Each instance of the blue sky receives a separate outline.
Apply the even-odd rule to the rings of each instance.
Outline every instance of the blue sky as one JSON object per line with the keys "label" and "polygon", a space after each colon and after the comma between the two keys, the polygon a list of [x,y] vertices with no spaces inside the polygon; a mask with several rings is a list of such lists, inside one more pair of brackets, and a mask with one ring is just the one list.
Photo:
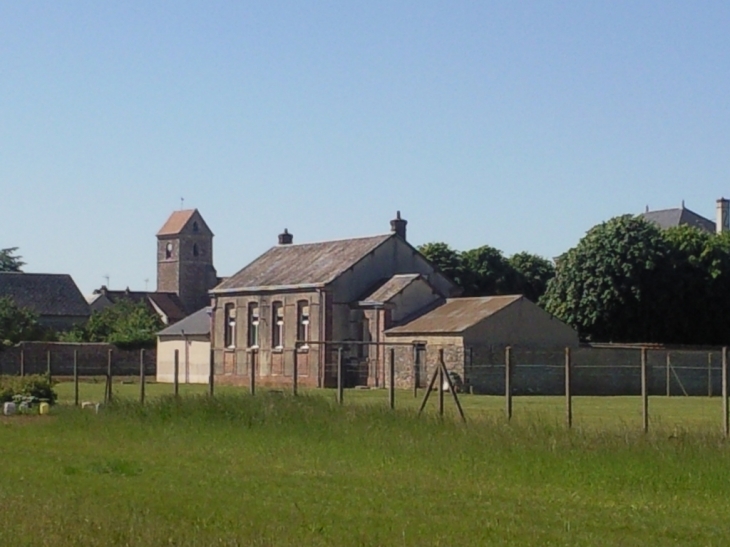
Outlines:
{"label": "blue sky", "polygon": [[299,242],[384,233],[398,208],[409,221],[410,242],[444,241],[461,250],[489,243],[509,254],[524,250],[550,257],[569,249],[592,226],[615,215],[678,206],[683,198],[694,211],[713,218],[715,198],[730,195],[730,9],[728,1],[497,2],[367,1],[362,2],[66,1],[0,3],[0,247],[19,246],[29,271],[70,273],[85,294],[110,279],[112,288],[155,288],[155,233],[184,196],[186,207],[198,207],[215,233],[215,263],[220,275],[231,275],[270,246],[285,226]]}

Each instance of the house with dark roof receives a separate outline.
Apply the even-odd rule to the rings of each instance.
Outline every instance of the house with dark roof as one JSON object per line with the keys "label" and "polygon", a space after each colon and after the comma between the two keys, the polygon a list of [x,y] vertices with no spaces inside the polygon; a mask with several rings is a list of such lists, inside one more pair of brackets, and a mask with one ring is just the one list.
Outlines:
{"label": "house with dark roof", "polygon": [[724,198],[721,198],[716,201],[716,220],[714,221],[704,217],[685,207],[684,201],[682,201],[681,207],[659,210],[650,211],[647,207],[645,212],[640,215],[644,219],[657,225],[662,229],[666,229],[681,226],[691,226],[710,233],[725,231],[730,228],[730,201]]}
{"label": "house with dark roof", "polygon": [[100,311],[121,301],[128,301],[134,303],[144,303],[150,311],[158,315],[164,325],[171,325],[186,317],[186,313],[182,303],[177,294],[173,292],[130,291],[129,288],[122,290],[109,290],[105,285],[95,290],[92,295],[87,298],[92,313]]}
{"label": "house with dark roof", "polygon": [[5,297],[9,298],[19,307],[28,309],[37,315],[39,323],[43,326],[54,330],[61,331],[67,330],[78,324],[82,324],[88,320],[90,313],[90,309],[84,297],[70,275],[64,274],[49,274],[10,272],[0,272],[0,298]]}
{"label": "house with dark roof", "polygon": [[[252,368],[259,382],[272,385],[290,383],[295,358],[301,385],[330,386],[335,382],[334,348],[324,345],[333,341],[372,342],[383,341],[383,332],[401,318],[433,305],[460,292],[455,284],[440,272],[406,240],[406,222],[399,214],[391,223],[391,232],[375,236],[295,245],[292,234],[285,230],[279,237],[278,244],[211,290],[213,314],[212,344],[217,382],[246,383]],[[381,352],[369,354],[362,344],[352,344],[346,358],[353,373],[349,379],[356,384],[383,385],[384,360]]]}

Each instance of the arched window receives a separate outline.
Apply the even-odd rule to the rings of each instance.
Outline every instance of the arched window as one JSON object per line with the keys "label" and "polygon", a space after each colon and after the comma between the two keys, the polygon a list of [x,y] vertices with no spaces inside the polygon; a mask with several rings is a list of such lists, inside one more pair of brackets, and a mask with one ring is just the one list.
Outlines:
{"label": "arched window", "polygon": [[199,257],[199,250],[198,245],[199,244],[195,243],[193,245],[193,256],[197,257],[198,255]]}
{"label": "arched window", "polygon": [[279,349],[283,348],[284,332],[284,308],[282,302],[274,302],[272,306],[272,348]]}
{"label": "arched window", "polygon": [[193,224],[193,231],[194,233],[198,233],[199,231],[199,226],[196,220]]}
{"label": "arched window", "polygon": [[225,305],[224,310],[225,321],[224,340],[224,344],[226,348],[235,348],[236,328],[236,312],[234,304],[230,303]]}
{"label": "arched window", "polygon": [[297,301],[297,343],[298,347],[307,347],[307,342],[309,339],[309,329],[310,315],[309,302],[305,300]]}
{"label": "arched window", "polygon": [[173,244],[170,242],[168,242],[165,249],[165,258],[168,259],[172,258],[173,250]]}
{"label": "arched window", "polygon": [[253,348],[258,347],[259,343],[259,313],[258,304],[252,301],[248,306],[248,343],[248,347]]}

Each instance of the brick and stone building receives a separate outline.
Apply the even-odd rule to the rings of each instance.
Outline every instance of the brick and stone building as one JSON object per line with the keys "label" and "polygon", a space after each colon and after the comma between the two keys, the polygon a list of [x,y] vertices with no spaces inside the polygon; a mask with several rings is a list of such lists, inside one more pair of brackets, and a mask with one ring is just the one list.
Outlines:
{"label": "brick and stone building", "polygon": [[211,291],[213,314],[212,344],[217,382],[246,383],[253,366],[259,383],[274,385],[291,383],[295,358],[298,366],[298,380],[302,385],[332,386],[336,379],[334,342],[349,341],[355,343],[346,347],[348,385],[383,385],[383,353],[362,343],[383,342],[385,330],[403,318],[434,306],[459,292],[455,284],[441,273],[406,240],[406,221],[398,214],[391,224],[391,231],[383,235],[296,245],[287,229],[279,237],[278,244]]}

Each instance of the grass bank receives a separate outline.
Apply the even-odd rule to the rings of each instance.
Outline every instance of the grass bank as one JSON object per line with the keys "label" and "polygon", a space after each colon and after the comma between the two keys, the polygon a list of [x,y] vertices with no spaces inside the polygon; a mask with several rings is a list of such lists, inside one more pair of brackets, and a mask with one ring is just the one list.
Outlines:
{"label": "grass bank", "polygon": [[412,408],[393,413],[380,406],[352,405],[341,408],[322,396],[292,397],[264,392],[254,397],[222,392],[216,399],[190,395],[180,399],[156,398],[143,407],[123,400],[98,415],[66,407],[54,408],[55,416],[0,422],[0,545],[17,545],[404,545],[726,545],[730,527],[726,519],[730,506],[726,492],[730,471],[727,444],[711,430],[658,429],[646,436],[632,430],[566,431],[550,417],[534,416],[512,425],[488,416],[465,427],[449,420],[416,419]]}

